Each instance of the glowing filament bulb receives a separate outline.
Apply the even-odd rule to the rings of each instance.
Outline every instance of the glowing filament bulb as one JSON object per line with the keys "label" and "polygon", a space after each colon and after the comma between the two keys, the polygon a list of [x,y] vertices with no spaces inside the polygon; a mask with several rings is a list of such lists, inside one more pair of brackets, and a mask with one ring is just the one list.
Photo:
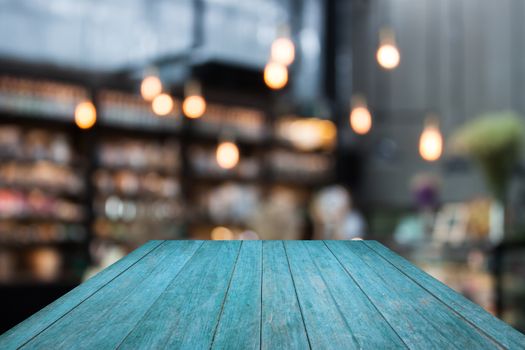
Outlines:
{"label": "glowing filament bulb", "polygon": [[286,66],[277,62],[270,62],[265,66],[264,73],[264,80],[267,86],[275,90],[282,89],[287,84],[288,80],[288,70]]}
{"label": "glowing filament bulb", "polygon": [[152,103],[152,109],[154,113],[160,116],[164,116],[169,114],[173,110],[174,104],[173,100],[170,95],[166,94],[161,94],[154,98],[154,99]]}
{"label": "glowing filament bulb", "polygon": [[293,43],[290,39],[285,37],[281,37],[276,39],[272,44],[271,49],[271,60],[286,66],[290,65],[294,61],[295,55],[295,47]]}
{"label": "glowing filament bulb", "polygon": [[239,150],[236,144],[232,142],[227,141],[219,144],[217,148],[216,155],[216,159],[219,166],[224,169],[232,169],[238,164],[239,160]]}
{"label": "glowing filament bulb", "polygon": [[425,127],[420,137],[419,144],[419,152],[422,158],[427,161],[436,161],[441,157],[443,149],[443,139],[437,123],[433,122],[427,122]]}
{"label": "glowing filament bulb", "polygon": [[142,97],[147,101],[152,101],[156,97],[162,93],[162,84],[158,76],[153,75],[149,75],[144,78],[141,84],[141,88],[140,89]]}
{"label": "glowing filament bulb", "polygon": [[182,108],[184,114],[189,118],[195,119],[201,117],[205,113],[206,107],[206,103],[205,99],[201,96],[197,95],[192,95],[194,96],[189,96],[184,99]]}
{"label": "glowing filament bulb", "polygon": [[76,107],[75,112],[75,122],[78,127],[82,129],[88,129],[92,127],[96,122],[96,109],[91,101],[80,102]]}
{"label": "glowing filament bulb", "polygon": [[358,95],[352,98],[352,109],[350,115],[350,125],[353,131],[358,134],[361,135],[367,134],[370,130],[372,126],[372,117],[370,112],[366,104],[366,100],[362,97]]}
{"label": "glowing filament bulb", "polygon": [[394,32],[390,29],[382,29],[380,33],[380,44],[376,54],[376,58],[380,66],[386,69],[390,70],[395,68],[399,65],[400,61],[400,53],[397,47]]}

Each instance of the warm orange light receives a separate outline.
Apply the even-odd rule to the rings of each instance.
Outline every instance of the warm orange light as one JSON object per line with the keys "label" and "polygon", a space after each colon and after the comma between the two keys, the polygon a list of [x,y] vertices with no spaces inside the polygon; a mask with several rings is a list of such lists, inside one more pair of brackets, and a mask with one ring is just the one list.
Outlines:
{"label": "warm orange light", "polygon": [[361,135],[367,134],[370,130],[372,126],[372,117],[370,112],[366,106],[358,106],[353,108],[350,115],[350,124],[353,131],[358,134]]}
{"label": "warm orange light", "polygon": [[76,107],[75,112],[75,122],[78,127],[82,129],[88,129],[92,127],[96,122],[96,111],[95,107],[92,102],[88,101],[79,103]]}
{"label": "warm orange light", "polygon": [[287,67],[279,63],[275,62],[270,62],[265,66],[264,73],[264,80],[267,86],[275,90],[281,89],[287,84],[288,80],[288,72]]}
{"label": "warm orange light", "polygon": [[295,55],[295,47],[293,43],[290,39],[285,37],[277,38],[272,44],[271,49],[271,60],[286,66],[290,65],[294,61]]}
{"label": "warm orange light", "polygon": [[188,117],[193,119],[201,117],[205,113],[206,107],[206,103],[205,99],[201,96],[197,95],[192,95],[194,96],[189,96],[184,99],[182,107],[184,115]]}
{"label": "warm orange light", "polygon": [[234,233],[229,229],[225,227],[219,226],[217,227],[216,227],[212,230],[211,235],[212,240],[233,240],[235,237]]}
{"label": "warm orange light", "polygon": [[236,144],[232,142],[223,142],[218,145],[216,153],[216,158],[217,162],[221,168],[228,169],[232,169],[238,164],[239,160],[239,150]]}
{"label": "warm orange light", "polygon": [[390,70],[395,68],[399,65],[400,61],[400,53],[396,43],[395,34],[393,30],[389,28],[382,28],[379,33],[380,39],[379,38],[380,43],[376,54],[376,58],[380,66],[386,69]]}
{"label": "warm orange light", "polygon": [[323,147],[328,148],[332,147],[335,143],[336,140],[337,130],[333,122],[326,120],[313,118],[309,119],[297,119],[289,124],[286,130],[286,136],[294,146],[301,150],[308,151]]}
{"label": "warm orange light", "polygon": [[160,116],[164,116],[167,115],[173,110],[174,104],[173,100],[171,96],[167,94],[161,94],[154,98],[154,99],[152,103],[152,109],[154,113]]}
{"label": "warm orange light", "polygon": [[160,94],[162,93],[162,84],[158,76],[153,75],[149,75],[144,78],[141,84],[141,94],[145,101],[151,101]]}
{"label": "warm orange light", "polygon": [[443,139],[440,131],[436,123],[427,123],[420,137],[419,144],[419,152],[422,158],[427,161],[436,161],[441,157],[443,149]]}
{"label": "warm orange light", "polygon": [[396,68],[399,64],[400,60],[400,55],[399,51],[396,46],[390,44],[386,44],[380,46],[377,52],[376,57],[378,62],[383,68],[388,69],[392,69]]}

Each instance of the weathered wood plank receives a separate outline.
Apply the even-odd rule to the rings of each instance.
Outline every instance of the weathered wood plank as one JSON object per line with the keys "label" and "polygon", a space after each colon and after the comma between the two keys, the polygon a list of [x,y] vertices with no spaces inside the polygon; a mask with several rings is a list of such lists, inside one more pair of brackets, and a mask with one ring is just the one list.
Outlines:
{"label": "weathered wood plank", "polygon": [[168,287],[153,305],[131,333],[124,340],[120,347],[124,349],[135,349],[139,348],[152,349],[166,348],[177,349],[209,349],[231,279],[240,248],[241,242],[237,241],[206,241],[173,282]]}
{"label": "weathered wood plank", "polygon": [[200,241],[168,241],[131,268],[116,278],[113,283],[102,288],[85,302],[75,308],[41,334],[26,344],[27,348],[46,349],[68,348],[85,349],[116,348],[138,322],[202,244]]}
{"label": "weathered wood plank", "polygon": [[326,284],[321,275],[313,263],[307,252],[299,241],[287,241],[284,244],[297,294],[306,327],[308,337],[310,344],[313,349],[351,349],[358,348],[358,342],[354,337],[346,320],[330,292],[329,288]]}
{"label": "weathered wood plank", "polygon": [[212,347],[218,349],[260,349],[261,305],[262,249],[262,241],[244,241],[241,248],[229,289],[215,334]]}
{"label": "weathered wood plank", "polygon": [[20,347],[42,332],[73,309],[116,278],[121,274],[134,265],[161,245],[163,241],[150,241],[109,267],[105,269],[65,295],[7,332],[0,336],[0,349],[16,349]]}
{"label": "weathered wood plank", "polygon": [[308,264],[314,264],[322,278],[327,286],[330,293],[344,317],[359,348],[380,349],[398,349],[407,347],[398,335],[370,301],[365,294],[346,272],[340,263],[322,241],[315,241],[311,242],[301,242],[301,255],[310,256]]}
{"label": "weathered wood plank", "polygon": [[263,248],[262,302],[262,318],[261,349],[308,349],[309,345],[306,332],[296,294],[284,248],[281,241],[263,241]]}
{"label": "weathered wood plank", "polygon": [[360,287],[365,290],[369,298],[410,348],[419,349],[440,349],[454,347],[459,348],[494,349],[498,345],[471,326],[462,318],[453,313],[449,308],[400,272],[362,242],[340,242],[324,241],[329,248]]}
{"label": "weathered wood plank", "polygon": [[311,348],[342,349],[361,348],[460,349],[525,348],[525,336],[516,331],[376,242],[308,241],[248,241],[244,242],[159,241],[151,242],[98,275],[17,327],[0,337],[0,349],[24,348],[47,349],[73,348],[82,349],[146,348],[209,349],[306,349]]}
{"label": "weathered wood plank", "polygon": [[379,243],[375,241],[365,241],[365,244],[389,262],[398,269],[405,275],[414,281],[422,288],[440,300],[449,307],[456,313],[460,315],[503,346],[507,348],[514,348],[525,347],[525,335],[518,332],[504,322],[489,314],[482,308],[424,272],[406,260]]}

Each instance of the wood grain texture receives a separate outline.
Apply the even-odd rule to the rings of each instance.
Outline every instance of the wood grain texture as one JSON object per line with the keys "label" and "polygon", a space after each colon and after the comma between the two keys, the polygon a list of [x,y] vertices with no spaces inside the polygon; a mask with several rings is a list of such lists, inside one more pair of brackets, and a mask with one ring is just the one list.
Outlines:
{"label": "wood grain texture", "polygon": [[290,274],[289,265],[282,241],[263,241],[263,248],[262,303],[262,312],[261,349],[309,349],[309,344],[305,328],[294,285]]}
{"label": "wood grain texture", "polygon": [[376,242],[319,241],[155,241],[147,244],[0,337],[0,349],[212,349],[525,349],[525,336],[505,324]]}
{"label": "wood grain texture", "polygon": [[242,245],[231,282],[218,325],[216,329],[212,348],[221,349],[260,349],[261,301],[262,247],[262,241],[245,241]]}
{"label": "wood grain texture", "polygon": [[235,241],[230,242],[214,241],[205,242],[185,268],[162,294],[120,346],[124,349],[135,349],[139,348],[152,349],[164,348],[175,349],[207,349],[211,346],[214,333],[231,279],[240,248],[241,242]]}
{"label": "wood grain texture", "polygon": [[347,271],[367,294],[372,301],[408,346],[412,348],[425,349],[433,348],[440,349],[447,348],[451,346],[469,349],[495,349],[497,344],[469,324],[461,317],[454,313],[446,306],[396,269],[379,256],[364,243],[359,241],[347,242],[335,242],[327,241],[326,243]]}
{"label": "wood grain texture", "polygon": [[124,258],[102,271],[85,282],[80,286],[76,288],[43,309],[26,320],[0,336],[0,349],[16,349],[22,346],[47,328],[62,317],[125,271],[135,264],[162,244],[162,241],[150,241]]}
{"label": "wood grain texture", "polygon": [[85,349],[114,348],[119,345],[160,295],[202,244],[197,241],[187,241],[183,242],[166,242],[155,250],[154,254],[149,254],[142,261],[117,277],[112,285],[106,285],[84,302],[27,344],[27,348],[45,349],[68,348]]}
{"label": "wood grain texture", "polygon": [[316,241],[312,242],[298,242],[293,244],[301,246],[302,254],[310,257],[310,264],[314,264],[329,290],[330,294],[336,303],[338,308],[344,316],[349,329],[359,348],[392,349],[406,348],[406,345],[386,320],[378,311],[374,305],[367,296],[351,278],[346,274],[344,269],[332,253],[326,247],[323,241]]}
{"label": "wood grain texture", "polygon": [[350,330],[345,316],[338,307],[328,287],[319,272],[302,246],[302,242],[297,241],[293,242],[285,242],[285,248],[299,301],[303,315],[310,343],[312,348],[317,349],[333,348],[336,349],[352,349],[358,347],[358,343]]}
{"label": "wood grain texture", "polygon": [[394,266],[400,271],[442,302],[447,305],[456,313],[460,315],[478,328],[505,348],[514,348],[525,347],[525,335],[515,331],[512,327],[488,313],[482,308],[432,277],[376,241],[366,241],[364,243]]}

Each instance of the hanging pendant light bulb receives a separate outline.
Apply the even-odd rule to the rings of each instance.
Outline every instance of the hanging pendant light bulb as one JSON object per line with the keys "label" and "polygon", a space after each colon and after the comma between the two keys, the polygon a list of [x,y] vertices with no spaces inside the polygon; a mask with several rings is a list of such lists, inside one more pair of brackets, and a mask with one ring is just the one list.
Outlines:
{"label": "hanging pendant light bulb", "polygon": [[91,101],[85,101],[78,104],[75,109],[75,122],[78,127],[82,129],[88,129],[94,126],[97,117],[96,109],[94,105]]}
{"label": "hanging pendant light bulb", "polygon": [[284,88],[288,81],[288,70],[286,66],[277,62],[270,61],[265,67],[264,72],[264,80],[267,86],[274,90],[278,90]]}
{"label": "hanging pendant light bulb", "polygon": [[438,122],[436,117],[428,117],[425,123],[425,126],[420,137],[419,144],[419,153],[423,159],[430,162],[438,160],[441,157],[443,149],[443,140],[442,135],[440,131]]}
{"label": "hanging pendant light bulb", "polygon": [[379,47],[376,54],[376,58],[380,66],[386,69],[390,70],[395,68],[399,65],[400,61],[400,53],[395,40],[395,35],[392,29],[387,28],[383,28],[380,32]]}
{"label": "hanging pendant light bulb", "polygon": [[285,66],[292,64],[295,58],[295,46],[291,38],[291,32],[290,28],[288,24],[284,24],[279,26],[276,39],[272,42],[271,48],[270,61],[278,63]]}
{"label": "hanging pendant light bulb", "polygon": [[370,130],[372,126],[372,117],[370,112],[367,106],[366,99],[361,95],[354,95],[351,100],[351,111],[349,119],[352,130],[357,134],[362,135],[367,134]]}
{"label": "hanging pendant light bulb", "polygon": [[222,141],[218,146],[216,152],[216,159],[219,166],[224,169],[232,169],[238,164],[239,160],[239,150],[236,144],[230,141]]}
{"label": "hanging pendant light bulb", "polygon": [[163,93],[155,97],[152,103],[152,109],[155,114],[159,116],[165,116],[172,112],[172,111],[174,107],[174,102],[171,96],[167,94]]}
{"label": "hanging pendant light bulb", "polygon": [[206,110],[206,102],[202,94],[202,89],[200,83],[196,81],[189,81],[185,86],[185,98],[183,102],[182,109],[185,116],[192,119],[200,118],[204,114]]}
{"label": "hanging pendant light bulb", "polygon": [[295,48],[294,44],[290,38],[286,37],[280,37],[275,39],[271,47],[271,61],[279,63],[286,66],[292,64],[295,58]]}
{"label": "hanging pendant light bulb", "polygon": [[157,96],[161,94],[163,89],[161,81],[156,70],[150,68],[146,72],[141,84],[140,91],[143,99],[149,102],[153,100]]}

